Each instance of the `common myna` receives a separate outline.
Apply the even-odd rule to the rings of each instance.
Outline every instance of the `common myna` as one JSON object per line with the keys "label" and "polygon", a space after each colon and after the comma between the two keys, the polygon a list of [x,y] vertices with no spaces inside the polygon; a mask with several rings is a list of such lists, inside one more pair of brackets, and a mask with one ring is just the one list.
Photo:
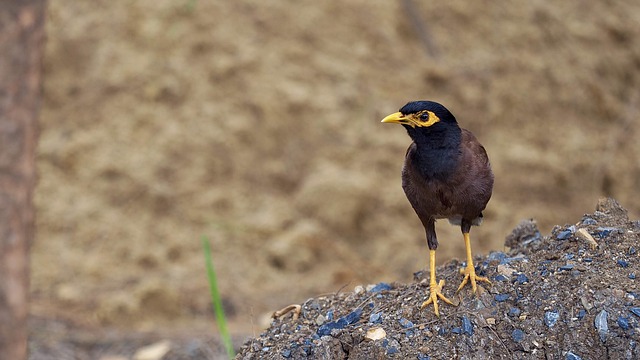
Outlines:
{"label": "common myna", "polygon": [[430,295],[421,308],[433,303],[436,315],[439,315],[437,298],[449,304],[453,303],[441,293],[444,281],[436,282],[435,265],[435,254],[438,244],[435,229],[435,220],[447,218],[451,224],[461,226],[466,248],[467,264],[461,271],[465,276],[457,291],[459,291],[470,281],[474,294],[477,289],[476,281],[490,282],[487,278],[476,275],[471,251],[469,233],[472,225],[481,225],[482,213],[491,197],[494,179],[488,157],[484,148],[470,131],[460,128],[453,114],[441,104],[430,101],[417,101],[408,103],[397,112],[383,118],[382,123],[398,123],[404,126],[413,141],[406,153],[402,174],[402,187],[408,199],[425,228],[427,243],[430,250]]}

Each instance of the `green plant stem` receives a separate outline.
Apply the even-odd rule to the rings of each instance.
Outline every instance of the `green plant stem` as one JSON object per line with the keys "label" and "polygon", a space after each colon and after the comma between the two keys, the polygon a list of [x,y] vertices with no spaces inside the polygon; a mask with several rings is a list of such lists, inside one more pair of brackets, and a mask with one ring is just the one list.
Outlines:
{"label": "green plant stem", "polygon": [[212,303],[217,325],[224,346],[230,359],[233,359],[235,355],[231,338],[227,328],[227,323],[220,295],[217,284],[217,279],[213,263],[210,245],[208,238],[203,235],[202,240],[204,251],[207,272],[210,288]]}

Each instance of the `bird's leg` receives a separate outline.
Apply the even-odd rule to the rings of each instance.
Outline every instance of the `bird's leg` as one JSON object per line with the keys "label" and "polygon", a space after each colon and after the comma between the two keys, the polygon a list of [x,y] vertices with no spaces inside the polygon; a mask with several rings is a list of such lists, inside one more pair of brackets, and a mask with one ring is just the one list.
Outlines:
{"label": "bird's leg", "polygon": [[459,292],[470,280],[473,292],[476,293],[477,289],[477,281],[483,281],[492,284],[488,278],[479,276],[476,275],[475,269],[472,256],[470,241],[469,232],[463,232],[464,239],[466,248],[467,259],[467,263],[466,268],[460,270],[461,273],[465,275],[464,279],[458,288],[456,292]]}
{"label": "bird's leg", "polygon": [[438,298],[451,305],[453,304],[449,299],[442,294],[442,288],[446,281],[442,280],[438,283],[436,282],[435,259],[435,254],[436,250],[430,250],[430,292],[429,299],[422,303],[421,310],[430,304],[434,305],[435,314],[439,316]]}

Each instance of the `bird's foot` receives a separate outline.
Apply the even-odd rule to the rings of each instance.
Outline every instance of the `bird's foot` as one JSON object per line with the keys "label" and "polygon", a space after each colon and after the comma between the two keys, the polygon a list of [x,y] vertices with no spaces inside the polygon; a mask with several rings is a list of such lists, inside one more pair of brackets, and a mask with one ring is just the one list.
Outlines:
{"label": "bird's foot", "polygon": [[456,293],[460,291],[469,281],[472,287],[473,292],[476,293],[477,291],[477,282],[483,281],[491,284],[490,280],[488,278],[476,275],[475,269],[473,265],[469,264],[464,269],[460,269],[460,273],[465,275],[463,280],[456,292]]}
{"label": "bird's foot", "polygon": [[439,316],[439,312],[438,299],[439,298],[447,304],[454,305],[449,299],[442,294],[442,288],[446,282],[444,280],[440,280],[440,282],[436,284],[435,281],[430,284],[430,292],[429,299],[422,303],[420,310],[424,309],[427,305],[434,304],[434,310],[436,315]]}

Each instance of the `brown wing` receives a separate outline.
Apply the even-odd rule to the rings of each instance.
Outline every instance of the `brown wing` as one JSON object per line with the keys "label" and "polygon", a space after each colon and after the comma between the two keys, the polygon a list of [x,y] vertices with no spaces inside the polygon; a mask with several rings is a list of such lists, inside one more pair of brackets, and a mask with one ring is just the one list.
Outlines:
{"label": "brown wing", "polygon": [[470,220],[478,216],[486,206],[492,194],[494,178],[486,151],[473,134],[466,129],[462,129],[461,156],[455,176],[456,180],[451,183],[457,184],[455,191],[459,202],[456,206],[463,217]]}

